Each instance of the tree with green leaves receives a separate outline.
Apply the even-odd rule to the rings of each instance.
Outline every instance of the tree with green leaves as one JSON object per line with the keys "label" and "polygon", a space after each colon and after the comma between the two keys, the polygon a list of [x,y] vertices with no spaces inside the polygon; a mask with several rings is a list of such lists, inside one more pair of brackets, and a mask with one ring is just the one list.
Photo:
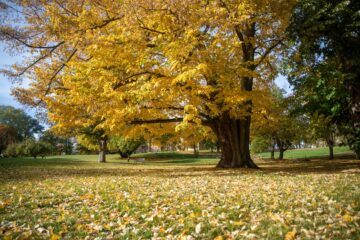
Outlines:
{"label": "tree with green leaves", "polygon": [[11,127],[16,130],[17,134],[16,135],[16,141],[22,141],[28,138],[30,138],[34,137],[34,134],[40,133],[43,129],[43,128],[38,121],[27,114],[22,110],[21,109],[17,109],[11,106],[8,106],[0,105],[0,124],[6,125]]}
{"label": "tree with green leaves", "polygon": [[310,127],[312,135],[312,136],[315,140],[320,139],[326,142],[327,145],[329,149],[329,160],[334,159],[334,151],[333,149],[335,145],[336,141],[336,137],[337,129],[336,124],[332,123],[332,118],[328,116],[328,117],[321,115],[319,115],[316,111],[311,117]]}
{"label": "tree with green leaves", "polygon": [[8,145],[15,143],[17,135],[17,133],[15,129],[13,127],[2,124],[0,124],[0,154],[2,154],[5,149],[6,149]]}
{"label": "tree with green leaves", "polygon": [[67,155],[73,154],[72,153],[73,149],[73,143],[69,137],[63,137],[55,135],[52,131],[48,130],[47,130],[43,132],[39,140],[43,142],[46,142],[52,145],[54,150],[54,155],[59,155],[63,153],[64,153]]}
{"label": "tree with green leaves", "polygon": [[272,104],[263,113],[263,115],[255,119],[252,128],[252,142],[254,141],[253,151],[259,151],[256,149],[263,149],[266,142],[271,150],[271,159],[275,159],[275,150],[279,150],[279,160],[284,159],[284,152],[294,146],[295,143],[303,141],[307,126],[306,121],[302,115],[295,115],[291,113],[294,106],[293,96],[286,96],[284,90],[274,85],[271,90],[271,100]]}
{"label": "tree with green leaves", "polygon": [[115,149],[119,152],[121,158],[127,158],[129,161],[130,156],[143,144],[145,143],[145,141],[143,137],[134,138],[116,137],[112,137],[109,142],[110,148]]}
{"label": "tree with green leaves", "polygon": [[360,159],[360,144],[355,144],[360,142],[360,23],[360,2],[355,0],[301,0],[296,6],[288,32],[289,36],[293,41],[286,67],[286,71],[289,75],[290,81],[294,88],[295,92],[302,101],[310,114],[316,112],[337,125],[339,129],[348,139],[349,146]]}

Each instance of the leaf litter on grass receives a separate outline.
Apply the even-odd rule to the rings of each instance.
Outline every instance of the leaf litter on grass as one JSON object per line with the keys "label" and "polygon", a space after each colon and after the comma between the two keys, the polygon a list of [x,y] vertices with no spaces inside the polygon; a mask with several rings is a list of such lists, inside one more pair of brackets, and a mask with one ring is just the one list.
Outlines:
{"label": "leaf litter on grass", "polygon": [[182,168],[163,171],[151,169],[151,175],[146,166],[137,166],[133,168],[117,168],[118,174],[78,175],[56,175],[56,177],[32,178],[25,180],[8,179],[0,185],[0,238],[7,239],[359,239],[360,207],[360,178],[358,174],[349,172],[316,174],[310,173],[299,174],[256,171],[238,171],[230,170],[210,171],[205,168]]}

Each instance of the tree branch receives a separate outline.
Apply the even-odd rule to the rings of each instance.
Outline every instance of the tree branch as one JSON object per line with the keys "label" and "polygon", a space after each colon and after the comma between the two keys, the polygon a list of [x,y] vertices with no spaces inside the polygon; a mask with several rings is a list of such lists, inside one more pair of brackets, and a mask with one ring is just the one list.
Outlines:
{"label": "tree branch", "polygon": [[174,118],[170,119],[159,119],[143,120],[135,120],[131,121],[131,124],[148,124],[165,123],[171,123],[182,122],[183,120],[183,118]]}
{"label": "tree branch", "polygon": [[66,42],[62,41],[55,45],[49,46],[36,46],[26,42],[27,41],[23,40],[19,37],[9,33],[9,32],[2,30],[0,30],[0,33],[5,35],[9,38],[17,41],[24,45],[24,46],[35,49],[52,49],[56,48],[65,43]]}
{"label": "tree branch", "polygon": [[37,63],[51,55],[51,53],[53,53],[56,49],[58,47],[64,43],[66,42],[61,42],[63,43],[59,44],[52,49],[46,54],[42,55],[38,58],[32,63],[24,68],[20,73],[13,73],[15,74],[8,73],[13,77],[17,77],[21,76],[28,70],[37,64]]}
{"label": "tree branch", "polygon": [[[276,43],[273,44],[273,45],[266,49],[265,53],[262,55],[257,63],[258,64],[254,64],[255,67],[259,66],[271,52],[274,48],[275,48],[280,44],[283,42],[284,38],[282,38],[278,40],[277,39]],[[255,61],[256,63],[256,60]]]}

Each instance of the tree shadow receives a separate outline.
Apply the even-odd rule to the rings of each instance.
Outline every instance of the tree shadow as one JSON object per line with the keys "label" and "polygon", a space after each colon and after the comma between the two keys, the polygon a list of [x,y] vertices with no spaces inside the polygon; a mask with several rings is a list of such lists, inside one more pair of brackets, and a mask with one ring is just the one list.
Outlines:
{"label": "tree shadow", "polygon": [[[158,161],[151,162],[143,164],[135,164],[124,162],[112,162],[103,164],[76,159],[53,158],[46,161],[41,165],[39,162],[27,161],[25,165],[13,164],[7,164],[0,161],[0,181],[4,182],[26,180],[39,180],[51,178],[78,177],[132,177],[153,176],[165,178],[177,178],[187,176],[199,177],[200,176],[232,176],[253,174],[257,175],[272,174],[287,175],[310,174],[328,174],[349,173],[360,174],[360,160],[340,159],[332,160],[316,159],[308,161],[298,160],[287,160],[279,161],[263,160],[257,163],[261,169],[224,169],[216,168],[215,165],[209,165],[193,164],[202,161],[197,159],[185,159]],[[166,163],[171,165],[160,165]]]}

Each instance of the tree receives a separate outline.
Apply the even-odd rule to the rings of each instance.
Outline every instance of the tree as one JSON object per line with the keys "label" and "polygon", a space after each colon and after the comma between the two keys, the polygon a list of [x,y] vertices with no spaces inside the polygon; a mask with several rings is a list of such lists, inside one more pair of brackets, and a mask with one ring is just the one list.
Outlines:
{"label": "tree", "polygon": [[12,127],[6,125],[0,124],[0,156],[6,148],[11,144],[15,143],[17,135],[17,134],[16,130]]}
{"label": "tree", "polygon": [[9,144],[5,150],[4,152],[4,156],[7,157],[18,157],[19,155],[17,150],[18,144],[14,143],[10,144]]}
{"label": "tree", "polygon": [[23,149],[23,155],[19,152],[18,153],[19,156],[30,156],[34,158],[37,158],[37,156],[41,156],[43,158],[48,155],[50,155],[53,150],[53,146],[51,146],[51,144],[45,142],[39,141],[34,140],[36,139],[28,139],[26,140],[20,144],[24,145],[19,148]]}
{"label": "tree", "polygon": [[[268,139],[261,136],[255,136],[251,142],[251,151],[253,154],[260,153],[267,151],[269,148],[269,146],[272,146],[271,140]],[[274,159],[274,157],[272,154],[272,159]]]}
{"label": "tree", "polygon": [[34,134],[39,133],[43,130],[43,128],[39,123],[37,120],[26,114],[23,110],[19,109],[15,109],[14,107],[10,106],[6,106],[0,105],[0,124],[6,125],[16,130],[16,141],[21,141],[27,138],[30,138],[34,136]]}
{"label": "tree", "polygon": [[68,118],[73,105],[83,107],[82,113],[101,120],[100,126],[108,136],[115,129],[120,132],[134,124],[143,126],[156,123],[189,122],[208,127],[215,133],[222,149],[222,156],[217,166],[227,168],[244,167],[257,168],[250,156],[249,144],[251,116],[258,114],[267,102],[263,91],[268,88],[268,80],[273,78],[275,54],[282,49],[287,25],[294,1],[276,0],[257,1],[253,0],[239,1],[234,0],[200,1],[178,1],[143,0],[141,1],[103,1],[99,2],[87,1],[68,1],[64,3],[48,1],[29,1],[20,2],[26,23],[23,28],[13,24],[11,19],[6,19],[1,29],[3,39],[14,44],[29,47],[35,59],[28,65],[16,65],[14,75],[20,76],[29,71],[34,84],[26,89],[15,89],[14,93],[20,101],[34,105],[42,105],[48,109],[50,120],[59,125],[66,125],[53,113],[63,111]]}
{"label": "tree", "polygon": [[80,144],[81,146],[85,146],[87,149],[92,150],[97,150],[99,151],[99,155],[98,162],[101,163],[106,163],[106,156],[108,149],[108,136],[103,133],[105,132],[101,129],[98,129],[90,126],[90,127],[85,128],[81,128],[78,130],[74,132],[74,129],[73,131],[77,136],[77,140]]}
{"label": "tree", "polygon": [[252,127],[253,133],[253,141],[255,140],[255,148],[258,141],[262,144],[268,143],[271,150],[271,159],[275,159],[275,148],[279,149],[279,160],[284,159],[284,152],[293,146],[295,142],[301,142],[304,138],[304,133],[306,133],[307,125],[306,119],[304,119],[302,114],[293,114],[294,103],[291,96],[285,97],[285,91],[274,85],[271,90],[271,96],[269,97],[272,105],[265,109],[263,113],[254,119],[254,123]]}
{"label": "tree", "polygon": [[70,138],[66,137],[62,137],[55,135],[51,130],[47,130],[43,132],[39,140],[43,142],[46,142],[53,146],[54,151],[54,155],[59,155],[63,153],[67,154],[68,155],[72,154],[73,148],[73,143]]}
{"label": "tree", "polygon": [[145,141],[143,137],[139,137],[135,139],[131,139],[123,137],[112,137],[109,142],[111,148],[116,149],[119,153],[121,157],[121,158],[125,158],[129,159],[132,154],[143,144],[145,143]]}
{"label": "tree", "polygon": [[332,122],[332,118],[330,116],[326,117],[323,115],[319,115],[316,111],[311,117],[311,122],[310,127],[312,131],[312,136],[316,139],[321,139],[325,141],[328,146],[329,150],[329,158],[330,160],[334,159],[334,153],[333,149],[335,145],[335,138],[337,130],[337,129],[336,125]]}
{"label": "tree", "polygon": [[313,104],[319,104],[318,109],[319,114],[321,114],[327,119],[331,118],[331,122],[337,125],[338,129],[348,137],[350,147],[357,154],[357,158],[360,158],[360,147],[351,143],[359,142],[360,137],[359,133],[360,121],[360,44],[359,27],[360,17],[358,13],[360,9],[360,5],[359,1],[352,0],[348,1],[342,0],[331,1],[327,0],[304,0],[297,3],[290,26],[288,29],[289,36],[293,39],[294,44],[289,55],[287,69],[290,74],[290,79],[295,91],[304,98],[304,103]]}

